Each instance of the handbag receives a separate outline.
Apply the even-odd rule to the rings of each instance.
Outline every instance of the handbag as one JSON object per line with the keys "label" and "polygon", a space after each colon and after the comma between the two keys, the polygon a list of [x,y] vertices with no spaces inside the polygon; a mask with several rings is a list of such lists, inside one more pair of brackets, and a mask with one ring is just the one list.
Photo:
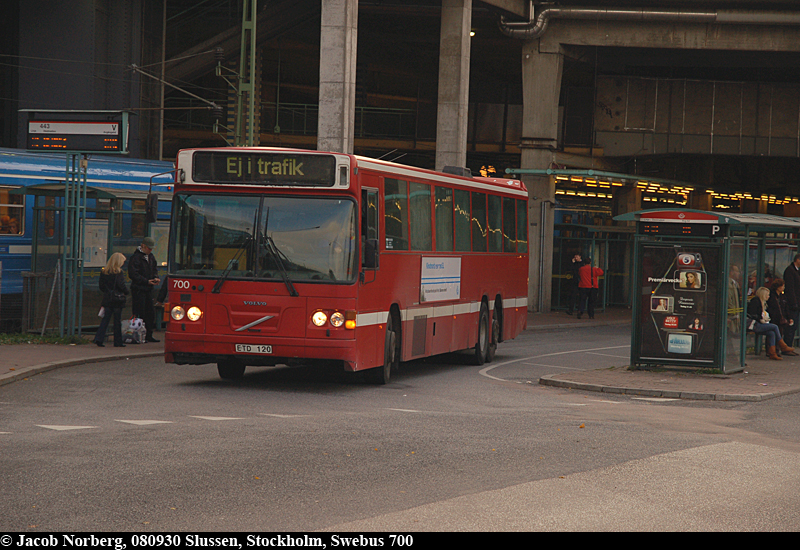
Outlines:
{"label": "handbag", "polygon": [[110,303],[111,307],[122,307],[126,305],[127,299],[127,295],[122,292],[116,290],[112,290],[110,294]]}

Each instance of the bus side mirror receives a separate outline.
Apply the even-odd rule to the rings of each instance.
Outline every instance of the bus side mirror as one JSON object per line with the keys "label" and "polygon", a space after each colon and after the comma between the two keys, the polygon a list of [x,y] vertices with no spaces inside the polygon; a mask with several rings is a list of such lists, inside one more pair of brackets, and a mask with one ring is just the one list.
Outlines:
{"label": "bus side mirror", "polygon": [[149,193],[146,198],[145,208],[146,220],[147,223],[154,223],[157,221],[158,205],[158,194]]}
{"label": "bus side mirror", "polygon": [[368,239],[365,241],[364,252],[363,267],[367,269],[377,269],[379,266],[379,262],[378,239]]}

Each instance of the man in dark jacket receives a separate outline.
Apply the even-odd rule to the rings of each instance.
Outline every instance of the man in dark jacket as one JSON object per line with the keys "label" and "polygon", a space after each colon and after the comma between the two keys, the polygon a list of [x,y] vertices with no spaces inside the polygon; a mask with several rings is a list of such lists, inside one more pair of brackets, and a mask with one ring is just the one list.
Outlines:
{"label": "man in dark jacket", "polygon": [[150,237],[145,237],[140,245],[130,258],[128,271],[131,282],[132,305],[133,315],[144,320],[146,331],[146,342],[159,342],[153,336],[153,329],[155,325],[155,312],[153,296],[153,289],[157,287],[160,281],[155,258],[152,252],[156,242]]}
{"label": "man in dark jacket", "polygon": [[567,307],[566,313],[572,316],[573,308],[576,307],[579,295],[579,271],[583,264],[583,260],[580,254],[575,254],[572,259],[571,266],[571,271],[570,292],[569,300]]}
{"label": "man in dark jacket", "polygon": [[800,254],[796,254],[791,264],[785,269],[783,277],[785,283],[784,296],[787,306],[787,310],[786,314],[789,320],[793,320],[793,325],[785,327],[784,340],[787,344],[792,347],[800,316]]}

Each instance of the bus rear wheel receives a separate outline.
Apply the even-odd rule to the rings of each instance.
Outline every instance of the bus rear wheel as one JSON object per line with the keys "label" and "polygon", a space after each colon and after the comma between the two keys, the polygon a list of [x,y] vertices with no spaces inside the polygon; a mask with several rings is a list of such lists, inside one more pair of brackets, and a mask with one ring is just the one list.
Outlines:
{"label": "bus rear wheel", "polygon": [[474,348],[474,362],[478,365],[482,365],[486,362],[490,341],[490,325],[488,309],[485,303],[482,303],[480,309],[478,331],[478,339]]}
{"label": "bus rear wheel", "polygon": [[227,380],[239,380],[243,378],[246,366],[236,361],[230,360],[217,362],[218,371],[220,378]]}

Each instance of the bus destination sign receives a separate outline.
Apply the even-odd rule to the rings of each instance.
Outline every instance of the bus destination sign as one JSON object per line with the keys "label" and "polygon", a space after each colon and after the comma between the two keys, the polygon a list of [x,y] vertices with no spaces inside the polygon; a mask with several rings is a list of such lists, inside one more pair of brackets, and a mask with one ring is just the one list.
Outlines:
{"label": "bus destination sign", "polygon": [[28,111],[27,150],[93,153],[127,153],[126,137],[127,129],[127,113],[116,111]]}
{"label": "bus destination sign", "polygon": [[240,152],[232,151],[208,151],[196,152],[193,157],[193,181],[198,182],[224,184],[276,185],[330,187],[335,185],[336,165],[335,157],[328,155],[295,153],[255,152]]}

